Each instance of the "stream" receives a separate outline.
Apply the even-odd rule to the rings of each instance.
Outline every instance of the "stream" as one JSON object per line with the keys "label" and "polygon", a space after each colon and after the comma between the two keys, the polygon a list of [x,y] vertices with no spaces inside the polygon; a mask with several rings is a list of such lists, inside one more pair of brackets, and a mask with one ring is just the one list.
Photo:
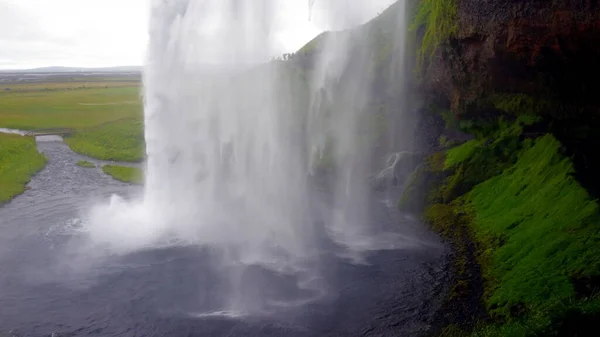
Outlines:
{"label": "stream", "polygon": [[[47,166],[30,181],[25,192],[0,208],[0,336],[72,336],[415,336],[427,329],[444,291],[447,252],[436,236],[432,235],[423,225],[397,212],[392,196],[374,196],[372,222],[378,226],[401,227],[399,244],[392,249],[369,252],[360,264],[331,252],[323,251],[320,269],[328,294],[317,300],[264,315],[240,316],[230,313],[207,314],[217,295],[223,291],[222,282],[211,266],[212,252],[207,248],[185,245],[153,248],[125,255],[112,255],[96,249],[86,249],[81,222],[90,207],[114,193],[129,198],[142,192],[142,188],[119,182],[104,174],[100,168],[90,169],[77,166],[76,162],[83,159],[98,163],[102,162],[76,154],[56,137],[37,138],[38,149],[48,157]],[[265,291],[287,293],[290,281],[287,277],[259,268],[250,268],[241,275],[240,290],[255,295],[258,300]]]}

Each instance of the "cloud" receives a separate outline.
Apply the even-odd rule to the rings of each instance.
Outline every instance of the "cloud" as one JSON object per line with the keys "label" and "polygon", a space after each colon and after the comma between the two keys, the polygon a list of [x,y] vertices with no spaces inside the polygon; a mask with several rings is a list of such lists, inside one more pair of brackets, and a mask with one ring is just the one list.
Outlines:
{"label": "cloud", "polygon": [[397,0],[313,0],[311,19],[315,25],[324,30],[339,30],[362,24],[366,22],[380,13]]}
{"label": "cloud", "polygon": [[[138,65],[143,63],[148,40],[148,23],[151,0],[0,0],[0,68],[23,68],[58,65],[67,66],[93,66]],[[340,29],[365,22],[394,2],[393,0],[315,0],[310,22],[309,20],[308,0],[263,0],[276,5],[272,9],[271,49],[276,54],[297,50],[323,30]],[[243,0],[253,5],[259,3],[259,0]]]}
{"label": "cloud", "polygon": [[23,68],[54,65],[77,66],[104,66],[138,64],[142,63],[148,38],[147,31],[148,9],[148,0],[142,0],[0,0],[0,64],[0,68]]}

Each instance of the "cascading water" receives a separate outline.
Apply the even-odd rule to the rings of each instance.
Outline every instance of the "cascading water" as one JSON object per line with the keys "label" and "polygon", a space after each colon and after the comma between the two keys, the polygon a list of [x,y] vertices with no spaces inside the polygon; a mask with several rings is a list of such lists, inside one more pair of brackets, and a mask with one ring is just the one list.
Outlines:
{"label": "cascading water", "polygon": [[[221,308],[246,312],[265,309],[264,303],[278,303],[278,298],[264,299],[237,294],[245,267],[256,266],[296,277],[301,296],[293,299],[293,303],[302,303],[323,295],[326,287],[319,277],[319,258],[326,245],[340,245],[352,253],[394,247],[390,237],[383,246],[376,239],[379,232],[369,225],[369,148],[365,144],[362,126],[373,91],[374,55],[369,49],[355,54],[357,40],[366,39],[348,31],[327,35],[321,42],[320,52],[312,61],[314,68],[309,70],[295,64],[296,60],[264,62],[277,51],[272,34],[287,20],[280,15],[292,1],[189,0],[157,1],[153,1],[148,62],[144,74],[145,130],[147,161],[145,192],[141,199],[128,202],[114,195],[110,204],[94,207],[88,221],[89,236],[93,244],[121,254],[168,244],[195,245],[218,252],[219,263],[230,282],[230,298]],[[329,155],[336,170],[331,181],[330,204],[323,206],[313,186],[316,167]],[[398,6],[398,18],[404,18],[403,4]],[[296,14],[308,20],[308,10]]]}
{"label": "cascading water", "polygon": [[[164,230],[180,235],[196,243],[235,248],[240,258],[269,259],[264,255],[279,254],[299,256],[307,253],[307,242],[311,242],[306,195],[306,183],[297,140],[292,137],[294,125],[288,124],[289,110],[279,96],[275,96],[277,69],[234,69],[229,67],[265,59],[270,48],[267,38],[272,24],[269,5],[265,2],[207,1],[188,1],[177,3],[162,3],[154,8],[153,39],[150,46],[150,61],[145,73],[146,129],[148,164],[145,202],[150,208],[162,210],[158,221],[169,226]],[[200,46],[207,46],[222,64],[214,66],[230,68],[213,74],[199,68],[207,50]],[[199,31],[194,28],[205,17],[221,22],[202,24]]]}

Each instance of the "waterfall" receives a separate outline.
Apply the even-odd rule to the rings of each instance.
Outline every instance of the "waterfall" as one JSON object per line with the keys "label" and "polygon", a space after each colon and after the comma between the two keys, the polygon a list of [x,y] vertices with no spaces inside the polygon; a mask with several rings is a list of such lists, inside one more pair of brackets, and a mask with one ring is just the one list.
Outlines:
{"label": "waterfall", "polygon": [[[311,298],[324,292],[308,281],[318,279],[319,256],[327,247],[336,246],[355,255],[367,250],[390,248],[391,236],[378,231],[369,224],[369,200],[370,148],[364,139],[368,131],[363,130],[370,110],[379,69],[375,66],[377,51],[369,48],[369,41],[379,33],[364,27],[323,34],[314,56],[304,56],[298,53],[286,61],[269,61],[278,51],[275,35],[287,19],[282,10],[308,21],[307,1],[243,0],[154,0],[152,9],[148,58],[144,73],[145,134],[147,153],[146,185],[140,200],[126,201],[115,195],[109,204],[99,205],[92,210],[88,226],[92,241],[115,252],[125,253],[162,244],[196,245],[219,251],[221,262],[253,266],[299,275],[299,286],[313,291]],[[313,185],[325,155],[335,168],[327,196],[320,196]],[[403,46],[396,45],[395,32],[391,32],[389,53],[403,53]],[[393,12],[403,26],[404,6],[401,2]],[[303,10],[296,13],[286,6],[293,3],[304,3]],[[234,305],[251,310],[237,297]],[[383,246],[376,239],[382,235],[387,237]],[[320,19],[326,21],[327,11],[322,10]],[[319,21],[318,12],[311,15]]]}

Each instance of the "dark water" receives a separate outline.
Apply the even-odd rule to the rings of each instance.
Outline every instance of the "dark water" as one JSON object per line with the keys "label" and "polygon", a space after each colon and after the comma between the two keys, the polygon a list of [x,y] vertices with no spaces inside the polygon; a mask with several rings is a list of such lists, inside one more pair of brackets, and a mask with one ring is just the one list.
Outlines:
{"label": "dark water", "polygon": [[324,251],[318,267],[321,287],[326,292],[318,300],[295,306],[282,306],[280,310],[271,310],[269,314],[235,317],[224,315],[201,315],[219,307],[215,304],[235,292],[257,304],[267,295],[291,302],[295,299],[311,297],[310,291],[297,288],[297,278],[256,267],[249,267],[237,271],[237,283],[233,284],[217,271],[214,252],[198,247],[172,247],[151,249],[122,256],[101,255],[82,250],[78,232],[80,215],[92,204],[114,193],[130,196],[140,192],[139,188],[118,182],[103,174],[100,169],[86,169],[74,165],[81,157],[71,152],[67,146],[59,142],[40,142],[37,147],[50,158],[47,167],[32,180],[27,191],[0,209],[0,330],[18,336],[406,336],[417,335],[425,329],[438,302],[443,287],[445,254],[434,237],[418,224],[405,219],[384,202],[385,197],[375,201],[374,225],[399,227],[401,233],[411,233],[403,240],[401,236],[396,250],[372,251],[362,263],[353,263],[329,251]]}

